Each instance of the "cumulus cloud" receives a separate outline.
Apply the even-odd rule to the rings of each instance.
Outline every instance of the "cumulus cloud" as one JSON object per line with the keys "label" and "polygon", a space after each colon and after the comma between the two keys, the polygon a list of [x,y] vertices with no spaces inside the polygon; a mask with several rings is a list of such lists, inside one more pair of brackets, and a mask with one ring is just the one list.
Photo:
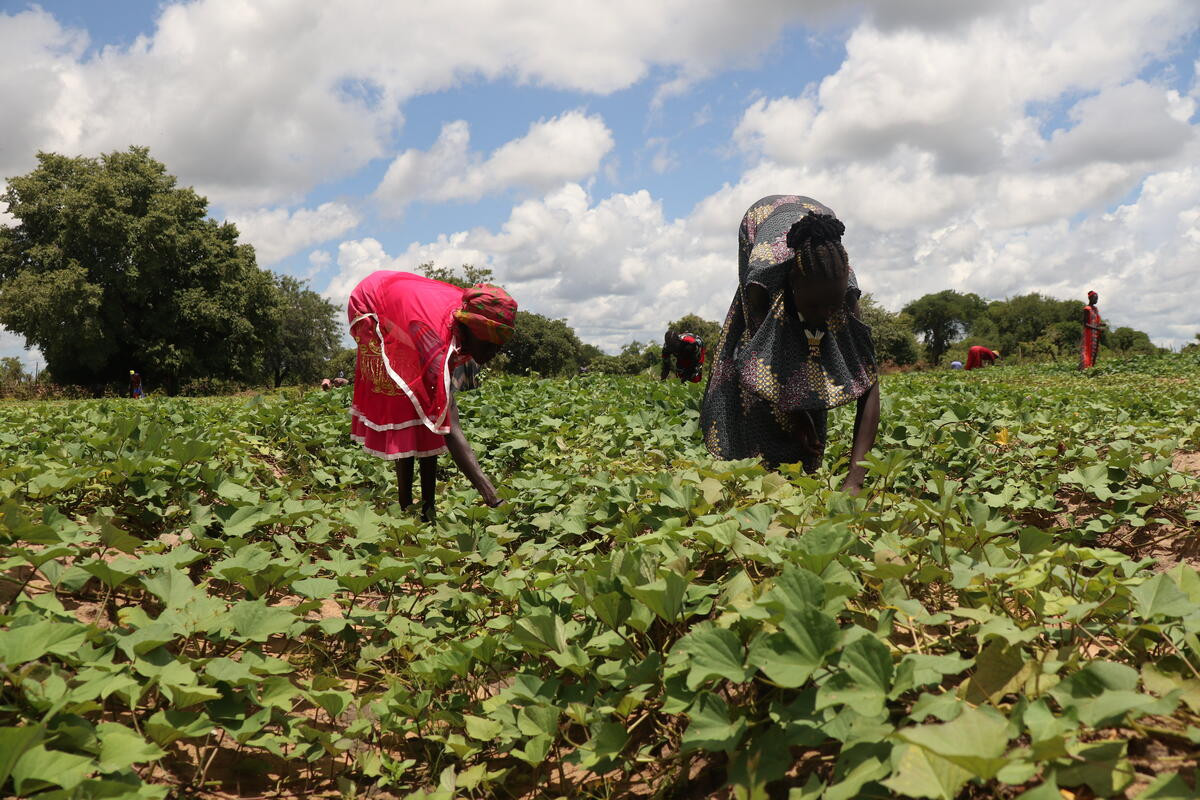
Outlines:
{"label": "cumulus cloud", "polygon": [[[572,0],[539,6],[535,14],[513,2],[467,1],[451,13],[436,4],[346,2],[335,4],[197,2],[164,7],[152,36],[85,56],[86,39],[39,10],[0,18],[0,107],[25,111],[7,118],[0,162],[12,175],[30,168],[35,147],[89,153],[140,143],[224,207],[260,208],[244,217],[265,259],[350,233],[325,234],[348,218],[327,212],[324,239],[308,241],[296,217],[308,189],[376,162],[391,164],[377,197],[392,212],[414,199],[452,202],[516,187],[522,190],[506,221],[387,248],[367,230],[339,243],[328,297],[343,301],[356,281],[373,269],[411,269],[423,261],[490,266],[528,309],[569,319],[586,338],[613,349],[632,338],[657,338],[665,322],[690,311],[721,320],[734,289],[736,226],[746,208],[762,195],[796,191],[831,205],[848,222],[847,243],[865,287],[893,307],[926,291],[952,287],[997,297],[1036,289],[1071,298],[1092,286],[1105,294],[1106,319],[1143,328],[1165,343],[1191,339],[1197,301],[1194,273],[1200,242],[1200,153],[1194,120],[1200,85],[1168,86],[1154,71],[1200,20],[1200,6],[1190,0],[1095,4],[1086,0],[872,0],[836,5],[823,0],[758,0],[697,10],[682,1],[592,3]],[[592,94],[613,93],[654,75],[660,101],[731,65],[745,65],[769,51],[788,24],[844,24],[845,59],[828,75],[797,73],[788,90],[750,102],[732,128],[731,144],[743,160],[741,175],[676,217],[664,213],[661,200],[636,188],[593,196],[585,179],[603,168],[615,184],[620,154],[605,122],[580,110],[532,124],[527,134],[491,152],[472,151],[466,122],[451,122],[428,150],[391,150],[407,99],[471,80],[512,82]],[[655,151],[634,141],[624,152],[625,162]],[[690,156],[675,146],[658,165]]]}
{"label": "cumulus cloud", "polygon": [[[1078,1],[1014,5],[991,16],[978,18],[964,31],[949,32],[916,28],[882,29],[868,23],[857,26],[847,39],[845,62],[805,96],[758,101],[746,113],[735,136],[738,142],[783,165],[813,165],[851,161],[874,161],[907,147],[933,155],[938,172],[980,174],[1027,159],[1031,132],[1027,111],[1031,105],[1059,100],[1067,93],[1102,92],[1102,100],[1081,100],[1080,117],[1098,117],[1120,103],[1137,102],[1142,109],[1165,104],[1152,88],[1138,82],[1124,89],[1111,89],[1129,80],[1155,54],[1162,55],[1181,32],[1195,26],[1200,9],[1180,0],[1150,0],[1137,6],[1117,4],[1094,5]],[[1145,124],[1155,130],[1154,140],[1162,147],[1178,141],[1160,109]]]}
{"label": "cumulus cloud", "polygon": [[[342,295],[370,268],[409,268],[422,261],[487,264],[536,311],[567,317],[583,336],[611,349],[632,338],[655,338],[666,322],[690,311],[721,320],[731,298],[736,274],[736,227],[747,206],[764,195],[792,191],[811,195],[832,206],[848,224],[846,242],[864,287],[894,308],[923,293],[949,287],[997,298],[1033,290],[1080,300],[1088,287],[1103,292],[1108,320],[1145,329],[1163,344],[1180,344],[1194,333],[1195,270],[1200,242],[1200,149],[1195,136],[1195,98],[1139,77],[1147,63],[1169,54],[1176,32],[1194,27],[1199,10],[1189,3],[1156,0],[1137,9],[1056,2],[1006,4],[947,26],[873,16],[849,33],[846,59],[834,73],[791,96],[758,98],[746,108],[731,137],[747,161],[740,179],[711,194],[680,218],[665,216],[660,202],[643,190],[596,198],[575,184],[519,204],[499,228],[458,230],[390,256],[375,242],[350,242],[338,254],[339,275],[329,290]],[[1121,109],[1139,119],[1122,121]]]}
{"label": "cumulus cloud", "polygon": [[1093,162],[1126,163],[1144,161],[1156,161],[1178,155],[1184,145],[1196,135],[1184,116],[1172,108],[1178,106],[1177,94],[1138,80],[1126,84],[1110,87],[1075,104],[1069,112],[1073,127],[1055,133],[1047,149],[1048,161],[1055,166],[1066,167]]}
{"label": "cumulus cloud", "polygon": [[694,311],[721,318],[730,300],[715,285],[733,291],[728,255],[709,252],[682,220],[666,220],[660,203],[647,192],[617,193],[595,202],[582,186],[573,183],[514,207],[508,220],[495,231],[479,228],[443,235],[431,242],[412,244],[405,252],[392,256],[373,238],[342,242],[338,252],[338,272],[324,294],[336,303],[344,302],[357,282],[376,269],[415,269],[418,264],[430,261],[441,264],[470,263],[491,268],[525,309],[553,317],[567,317],[583,337],[613,350],[634,336],[656,339],[664,322]]}
{"label": "cumulus cloud", "polygon": [[344,235],[359,225],[361,219],[359,214],[345,203],[327,202],[315,208],[302,208],[291,211],[282,208],[264,209],[229,213],[229,220],[237,225],[241,242],[254,245],[259,267],[269,267],[306,248]]}
{"label": "cumulus cloud", "polygon": [[36,148],[90,154],[144,144],[186,183],[193,184],[219,205],[241,207],[300,202],[307,190],[389,155],[389,143],[403,122],[402,105],[416,95],[448,89],[466,79],[501,80],[604,95],[632,85],[658,67],[682,75],[708,74],[723,64],[757,58],[789,23],[826,16],[817,0],[761,0],[713,6],[700,14],[687,0],[590,2],[573,0],[531,6],[521,1],[465,0],[454,5],[353,0],[335,3],[238,2],[199,0],[162,6],[153,34],[85,56],[87,38],[39,8],[13,15],[0,13],[0,108],[5,108],[5,134],[0,164],[12,175],[31,168]]}
{"label": "cumulus cloud", "polygon": [[410,149],[399,155],[391,164],[375,193],[382,206],[393,214],[398,213],[409,203],[418,200],[437,202],[474,199],[515,187],[544,191],[566,182],[579,180],[594,173],[614,143],[612,134],[599,115],[586,115],[580,111],[571,111],[550,119],[534,122],[524,136],[507,142],[487,156],[471,151],[469,125],[461,120],[444,125],[438,139],[428,151]]}

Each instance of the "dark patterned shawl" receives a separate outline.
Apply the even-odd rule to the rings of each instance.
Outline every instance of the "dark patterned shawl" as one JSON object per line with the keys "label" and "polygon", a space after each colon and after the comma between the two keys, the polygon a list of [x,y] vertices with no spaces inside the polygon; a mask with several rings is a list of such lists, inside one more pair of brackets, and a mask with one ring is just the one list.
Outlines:
{"label": "dark patterned shawl", "polygon": [[[796,434],[796,425],[811,421],[818,444],[823,448],[826,432],[826,410],[851,402],[866,393],[878,379],[875,351],[869,328],[850,312],[861,293],[851,270],[845,305],[822,325],[805,324],[796,311],[789,295],[789,274],[795,264],[795,251],[786,245],[786,236],[793,223],[810,212],[833,214],[831,210],[809,197],[777,194],[758,201],[744,215],[739,232],[739,285],[725,322],[702,407],[701,423],[708,449],[719,459],[761,458],[771,464],[802,462],[812,470],[821,458],[805,451]],[[751,330],[743,296],[748,284],[759,284],[770,296],[767,316],[757,330]]]}

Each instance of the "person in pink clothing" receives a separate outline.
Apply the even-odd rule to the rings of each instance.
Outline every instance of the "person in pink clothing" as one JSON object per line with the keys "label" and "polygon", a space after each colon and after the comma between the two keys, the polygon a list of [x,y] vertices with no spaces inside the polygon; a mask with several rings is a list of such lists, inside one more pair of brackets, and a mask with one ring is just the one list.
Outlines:
{"label": "person in pink clothing", "polygon": [[407,272],[383,270],[372,273],[353,289],[348,306],[349,329],[358,346],[351,414],[351,437],[373,455],[396,462],[399,504],[406,509],[413,504],[414,459],[420,462],[423,520],[433,520],[437,456],[447,451],[490,507],[502,502],[463,435],[452,391],[452,377],[471,361],[482,366],[493,358],[513,334],[517,303],[499,286],[479,285],[465,289]]}

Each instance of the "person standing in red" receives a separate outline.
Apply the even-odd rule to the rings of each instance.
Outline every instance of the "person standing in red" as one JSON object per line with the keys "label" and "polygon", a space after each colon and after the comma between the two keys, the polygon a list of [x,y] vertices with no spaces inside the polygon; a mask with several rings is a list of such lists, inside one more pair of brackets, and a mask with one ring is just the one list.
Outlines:
{"label": "person standing in red", "polygon": [[1104,325],[1097,308],[1098,294],[1094,291],[1088,291],[1088,304],[1084,307],[1082,317],[1083,326],[1081,344],[1079,369],[1087,369],[1093,367],[1097,359],[1101,333]]}
{"label": "person standing in red", "polygon": [[984,346],[972,346],[969,350],[965,370],[971,370],[985,366],[992,366],[1000,356],[999,351],[992,351]]}
{"label": "person standing in red", "polygon": [[502,349],[514,332],[517,304],[502,288],[484,284],[465,289],[410,273],[385,270],[374,272],[356,286],[348,302],[350,331],[358,346],[351,414],[351,437],[373,455],[396,462],[399,506],[407,509],[413,502],[412,490],[414,459],[420,461],[422,500],[421,518],[429,522],[434,518],[437,456],[447,451],[489,507],[502,502],[463,435],[452,391],[452,375],[469,361],[484,365]]}

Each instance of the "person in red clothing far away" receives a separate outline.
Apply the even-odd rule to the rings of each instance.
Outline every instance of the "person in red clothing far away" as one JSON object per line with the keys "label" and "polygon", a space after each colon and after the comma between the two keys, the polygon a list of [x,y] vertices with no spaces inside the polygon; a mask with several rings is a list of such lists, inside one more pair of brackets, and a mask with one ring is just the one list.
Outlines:
{"label": "person in red clothing far away", "polygon": [[999,351],[993,351],[985,347],[976,345],[970,348],[968,352],[968,356],[965,369],[968,370],[994,365],[995,361],[1001,357]]}
{"label": "person in red clothing far away", "polygon": [[1088,369],[1095,366],[1100,340],[1104,325],[1097,307],[1099,296],[1095,291],[1088,291],[1088,304],[1084,307],[1082,316],[1083,330],[1082,334],[1079,369]]}
{"label": "person in red clothing far away", "polygon": [[706,355],[706,349],[702,338],[692,333],[673,333],[668,331],[665,337],[662,352],[662,366],[660,380],[666,380],[671,372],[673,358],[675,372],[680,381],[696,383],[701,382]]}

